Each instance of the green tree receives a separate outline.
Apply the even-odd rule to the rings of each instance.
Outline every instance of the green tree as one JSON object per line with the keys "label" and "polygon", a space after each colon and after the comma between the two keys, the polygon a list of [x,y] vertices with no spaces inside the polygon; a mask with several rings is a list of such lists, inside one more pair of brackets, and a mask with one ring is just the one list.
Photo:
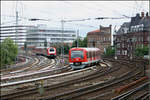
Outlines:
{"label": "green tree", "polygon": [[86,36],[83,40],[79,39],[78,40],[78,41],[77,40],[77,38],[72,44],[72,48],[75,47],[77,47],[77,42],[78,42],[78,48],[79,47],[87,47],[87,38]]}
{"label": "green tree", "polygon": [[87,47],[87,37],[85,37],[82,42],[82,47]]}
{"label": "green tree", "polygon": [[69,50],[70,48],[68,44],[65,44],[64,47],[64,54],[69,54]]}
{"label": "green tree", "polygon": [[[69,54],[70,46],[68,44],[64,44],[64,54]],[[61,54],[62,46],[58,45],[54,45],[54,46],[56,49],[57,50],[57,54],[60,55]]]}
{"label": "green tree", "polygon": [[106,57],[113,57],[115,55],[115,51],[114,47],[108,46],[110,47],[107,47],[105,52],[104,55]]}
{"label": "green tree", "polygon": [[77,47],[77,40],[75,40],[74,42],[73,40],[72,47],[72,48],[75,47]]}
{"label": "green tree", "polygon": [[135,56],[139,57],[143,57],[144,55],[148,55],[149,50],[148,46],[144,46],[138,45],[135,50],[134,52]]}
{"label": "green tree", "polygon": [[1,55],[0,53],[1,58],[1,62],[0,60],[1,66],[0,64],[1,67],[8,64],[12,64],[15,60],[16,57],[18,53],[18,48],[17,50],[18,46],[15,44],[14,44],[13,40],[9,39],[11,38],[7,38],[1,43],[0,47],[1,47],[0,51]]}

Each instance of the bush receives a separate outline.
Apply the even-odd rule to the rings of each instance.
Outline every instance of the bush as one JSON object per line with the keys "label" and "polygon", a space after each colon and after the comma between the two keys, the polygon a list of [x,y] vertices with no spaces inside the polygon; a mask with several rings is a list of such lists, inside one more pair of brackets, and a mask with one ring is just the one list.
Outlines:
{"label": "bush", "polygon": [[14,44],[13,40],[9,39],[11,38],[6,38],[0,45],[1,49],[0,50],[0,55],[1,57],[0,64],[1,62],[0,67],[1,67],[5,65],[14,63],[16,57],[18,53],[18,46],[15,44]]}
{"label": "bush", "polygon": [[111,47],[106,48],[106,52],[104,53],[104,57],[113,57],[115,54],[115,49],[114,48],[110,46]]}
{"label": "bush", "polygon": [[134,56],[140,57],[144,57],[144,55],[148,55],[149,48],[147,47],[149,46],[137,46],[134,53],[136,55]]}

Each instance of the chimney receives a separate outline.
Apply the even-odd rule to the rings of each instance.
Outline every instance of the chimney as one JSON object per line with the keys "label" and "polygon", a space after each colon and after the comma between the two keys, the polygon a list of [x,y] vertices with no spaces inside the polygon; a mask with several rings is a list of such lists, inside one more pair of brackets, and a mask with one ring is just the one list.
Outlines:
{"label": "chimney", "polygon": [[141,16],[143,19],[144,15],[144,12],[141,12]]}

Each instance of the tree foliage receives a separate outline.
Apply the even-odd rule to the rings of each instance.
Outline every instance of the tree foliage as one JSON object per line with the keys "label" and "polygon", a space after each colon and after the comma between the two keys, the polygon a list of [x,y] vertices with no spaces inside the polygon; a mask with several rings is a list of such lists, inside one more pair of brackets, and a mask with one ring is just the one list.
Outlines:
{"label": "tree foliage", "polygon": [[1,49],[0,50],[0,57],[1,55],[0,65],[1,67],[4,66],[8,64],[12,64],[15,60],[16,57],[18,53],[18,48],[17,50],[18,46],[15,44],[14,44],[13,40],[9,39],[11,38],[6,38],[0,45]]}
{"label": "tree foliage", "polygon": [[87,47],[87,38],[86,36],[83,40],[79,39],[78,40],[76,39],[72,44],[72,48],[75,47],[77,47],[77,41],[78,43],[78,47]]}
{"label": "tree foliage", "polygon": [[115,51],[114,47],[108,46],[110,47],[106,48],[106,52],[104,54],[105,57],[113,57],[115,55]]}
{"label": "tree foliage", "polygon": [[135,56],[139,57],[143,57],[144,55],[148,55],[149,50],[148,46],[142,46],[140,45],[136,47],[135,52],[134,51]]}
{"label": "tree foliage", "polygon": [[[69,54],[69,52],[70,46],[68,44],[64,44],[63,48],[64,50],[64,54],[66,54],[64,55]],[[60,55],[62,50],[62,46],[58,45],[54,45],[55,49],[56,48],[58,56],[59,55]]]}
{"label": "tree foliage", "polygon": [[65,44],[64,47],[64,54],[69,54],[70,46],[67,44]]}

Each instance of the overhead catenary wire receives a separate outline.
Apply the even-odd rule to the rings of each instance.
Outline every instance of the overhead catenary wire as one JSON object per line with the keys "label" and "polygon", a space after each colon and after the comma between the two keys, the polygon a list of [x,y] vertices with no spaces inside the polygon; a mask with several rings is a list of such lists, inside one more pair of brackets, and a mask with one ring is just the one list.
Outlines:
{"label": "overhead catenary wire", "polygon": [[[115,17],[99,17],[95,18],[96,19],[99,20],[112,19],[121,19],[132,18],[126,15],[122,15],[122,17],[117,17],[119,18]],[[54,21],[54,19],[46,19],[36,18],[40,20],[47,21]],[[84,18],[86,19],[82,19],[80,20],[82,21],[86,21],[84,20],[87,19],[85,20],[89,19],[88,20],[94,19],[94,18],[86,18],[88,19]],[[63,2],[71,6],[70,4],[73,4],[67,1]],[[26,17],[21,17],[21,18],[29,20],[27,19],[31,19]],[[83,8],[85,8],[89,7],[85,5],[81,5],[85,7]],[[32,21],[34,20],[36,19],[32,19]],[[90,11],[92,11],[91,8]],[[76,20],[75,18],[74,22]],[[70,23],[72,21],[71,19]],[[61,22],[59,21],[57,21],[57,22]],[[11,17],[13,16],[8,16]],[[21,3],[23,2],[19,2]],[[23,5],[24,4],[22,4],[22,5]],[[98,8],[98,10],[99,10],[99,9]],[[96,12],[97,12],[97,11],[96,10]],[[114,11],[113,10],[113,12],[114,12]],[[15,16],[14,15],[14,17],[15,17]],[[20,18],[20,17],[19,16],[19,18]],[[37,21],[38,21],[39,20],[37,20]],[[68,21],[69,23],[69,20]],[[79,21],[79,20],[78,19],[78,21]],[[55,22],[56,22],[56,21],[55,21]]]}
{"label": "overhead catenary wire", "polygon": [[[65,19],[64,22],[69,22],[82,21],[91,20],[95,19],[98,20],[111,19],[121,19],[132,18],[124,15],[124,17],[101,17],[91,18],[77,19]],[[20,19],[23,19],[31,21],[39,21],[37,20],[49,21],[60,22],[58,20],[48,19],[37,18],[33,18],[21,17],[19,16]],[[14,18],[17,16],[3,15],[1,16],[10,17],[14,17]]]}

